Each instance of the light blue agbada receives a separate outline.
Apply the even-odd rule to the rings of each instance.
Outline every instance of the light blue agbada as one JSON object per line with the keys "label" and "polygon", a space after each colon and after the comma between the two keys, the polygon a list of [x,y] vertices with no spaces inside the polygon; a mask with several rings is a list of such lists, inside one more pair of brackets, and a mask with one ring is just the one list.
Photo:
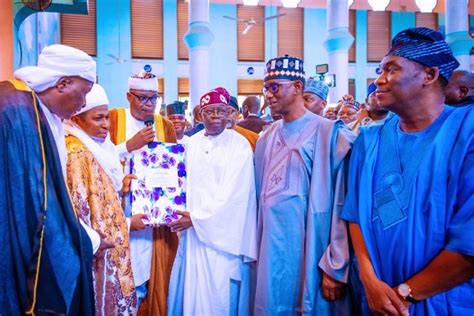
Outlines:
{"label": "light blue agbada", "polygon": [[346,282],[348,277],[349,255],[346,224],[339,217],[344,199],[344,160],[355,136],[343,126],[342,121],[334,122],[320,117],[308,111],[303,117],[288,123],[280,121],[274,123],[258,140],[255,159],[256,163],[256,172],[257,194],[259,198],[259,211],[258,216],[260,241],[255,302],[255,315],[294,315],[298,313],[309,315],[350,315],[349,300],[347,296],[335,302],[329,302],[322,297],[321,286],[321,270],[339,281]]}
{"label": "light blue agbada", "polygon": [[[359,224],[376,274],[380,279],[392,287],[400,285],[422,269],[442,250],[446,250],[474,256],[474,112],[470,109],[455,109],[447,106],[444,111],[430,127],[418,133],[405,133],[400,130],[398,116],[392,116],[384,125],[364,128],[355,144],[351,158],[348,191],[342,217],[349,221]],[[409,315],[472,315],[474,308],[474,280],[470,280],[462,285],[411,306]],[[363,312],[370,313],[364,297]]]}

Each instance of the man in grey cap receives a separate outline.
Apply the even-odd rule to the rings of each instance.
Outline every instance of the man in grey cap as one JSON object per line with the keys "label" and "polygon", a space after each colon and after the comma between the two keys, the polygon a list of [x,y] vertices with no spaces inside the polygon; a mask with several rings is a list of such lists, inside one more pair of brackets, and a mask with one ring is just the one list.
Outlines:
{"label": "man in grey cap", "polygon": [[360,277],[367,298],[362,297],[362,314],[407,315],[470,315],[474,309],[474,263],[474,169],[474,113],[470,107],[455,108],[444,105],[444,90],[454,69],[460,66],[442,35],[428,28],[411,28],[398,33],[393,39],[391,48],[380,64],[379,76],[375,81],[378,106],[395,113],[383,123],[361,130],[351,156],[348,184],[349,190],[341,216],[348,221],[351,237],[359,266]]}
{"label": "man in grey cap", "polygon": [[317,115],[321,116],[323,115],[323,111],[327,103],[327,97],[329,90],[328,86],[324,82],[314,78],[309,78],[306,82],[303,96],[304,100],[304,106],[310,111]]}

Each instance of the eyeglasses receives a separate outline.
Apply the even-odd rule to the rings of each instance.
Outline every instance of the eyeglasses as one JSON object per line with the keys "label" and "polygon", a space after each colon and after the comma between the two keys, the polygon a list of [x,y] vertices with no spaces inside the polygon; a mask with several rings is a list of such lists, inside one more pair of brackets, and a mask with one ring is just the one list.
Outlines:
{"label": "eyeglasses", "polygon": [[267,85],[264,85],[263,89],[262,87],[262,92],[265,96],[267,92],[271,92],[272,94],[276,94],[279,90],[281,85],[286,84],[293,84],[293,81],[287,81],[283,82],[273,82]]}
{"label": "eyeglasses", "polygon": [[155,104],[157,101],[159,97],[159,95],[147,96],[141,95],[137,95],[129,91],[129,93],[137,98],[140,102],[144,104],[148,102],[149,101],[153,104]]}
{"label": "eyeglasses", "polygon": [[228,110],[223,108],[214,108],[210,109],[206,109],[201,112],[206,116],[210,116],[214,114],[214,115],[219,116],[224,116],[228,114]]}

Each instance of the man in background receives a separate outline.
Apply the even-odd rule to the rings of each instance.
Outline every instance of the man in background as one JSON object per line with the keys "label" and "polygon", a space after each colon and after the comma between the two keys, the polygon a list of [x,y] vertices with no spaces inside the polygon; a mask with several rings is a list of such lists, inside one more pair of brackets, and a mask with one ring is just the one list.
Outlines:
{"label": "man in background", "polygon": [[456,107],[460,107],[474,104],[474,74],[471,72],[463,70],[458,70],[453,72],[453,74],[446,88],[446,98],[445,103],[452,106]]}
{"label": "man in background", "polygon": [[192,128],[186,131],[185,130],[185,135],[189,136],[190,137],[200,131],[204,129],[204,126],[202,122],[202,119],[200,111],[200,107],[201,106],[197,105],[193,108],[193,116],[194,124]]}
{"label": "man in background", "polygon": [[260,108],[260,99],[256,96],[248,96],[244,101],[242,105],[243,109],[243,113],[244,119],[237,123],[237,125],[248,130],[252,131],[257,134],[261,132],[264,126],[269,123],[261,119],[258,115]]}
{"label": "man in background", "polygon": [[304,95],[304,104],[307,109],[317,115],[322,116],[324,108],[327,104],[327,97],[329,90],[328,86],[322,81],[313,78],[309,78],[306,82],[305,86]]}
{"label": "man in background", "polygon": [[389,111],[378,106],[378,101],[375,93],[376,87],[375,83],[371,83],[368,88],[368,94],[366,100],[365,106],[361,105],[358,113],[356,122],[352,128],[353,131],[357,136],[360,132],[360,127],[363,126],[375,125],[382,124],[389,116]]}
{"label": "man in background", "polygon": [[226,128],[233,129],[240,134],[245,137],[251,146],[253,152],[255,152],[256,144],[259,136],[251,130],[244,128],[236,124],[238,121],[240,113],[238,105],[237,98],[232,95],[229,104],[229,112],[228,116],[229,124]]}
{"label": "man in background", "polygon": [[186,123],[185,115],[186,103],[178,101],[174,102],[166,106],[166,115],[169,121],[173,123],[175,130],[177,139],[177,143],[186,144],[187,140],[190,137],[184,134]]}

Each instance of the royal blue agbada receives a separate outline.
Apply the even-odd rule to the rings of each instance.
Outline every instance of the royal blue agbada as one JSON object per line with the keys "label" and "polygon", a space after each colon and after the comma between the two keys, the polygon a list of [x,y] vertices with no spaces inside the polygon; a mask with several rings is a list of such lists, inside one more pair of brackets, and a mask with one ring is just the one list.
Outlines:
{"label": "royal blue agbada", "polygon": [[[342,217],[349,221],[359,224],[377,277],[392,287],[399,285],[427,266],[429,262],[443,250],[474,256],[474,112],[468,108],[455,109],[447,107],[432,125],[425,130],[417,133],[405,133],[400,130],[398,117],[394,116],[387,120],[384,125],[363,129],[355,144],[351,158],[348,191]],[[474,310],[474,279],[462,285],[411,306],[409,315],[471,315]],[[364,299],[363,313],[369,313],[367,304]]]}

